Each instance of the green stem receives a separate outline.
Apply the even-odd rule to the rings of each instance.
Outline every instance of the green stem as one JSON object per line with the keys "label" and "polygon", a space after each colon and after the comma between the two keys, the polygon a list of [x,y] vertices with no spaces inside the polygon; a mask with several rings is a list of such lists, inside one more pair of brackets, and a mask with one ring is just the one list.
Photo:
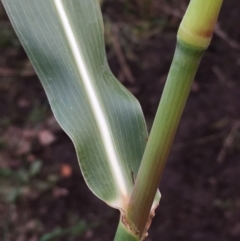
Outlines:
{"label": "green stem", "polygon": [[184,42],[190,45],[201,48],[206,49],[210,43],[213,33],[214,27],[218,17],[222,4],[223,0],[191,0],[188,7],[180,26],[178,33],[179,38]]}
{"label": "green stem", "polygon": [[127,215],[127,219],[131,226],[142,235],[147,222],[152,203],[168,156],[172,143],[191,87],[191,84],[196,72],[204,50],[194,49],[178,40],[178,41],[172,65],[166,83],[161,100],[152,128],[139,171],[137,177],[134,189],[128,206]]}
{"label": "green stem", "polygon": [[122,222],[121,219],[120,219],[117,231],[115,236],[114,241],[138,241],[140,240],[138,236],[133,234],[134,233],[130,232]]}
{"label": "green stem", "polygon": [[165,164],[179,123],[191,86],[193,80],[199,65],[202,55],[207,48],[210,42],[214,28],[223,0],[191,0],[189,6],[180,26],[178,33],[178,40],[176,49],[171,67],[157,112],[148,141],[134,187],[129,203],[126,214],[126,219],[132,230],[141,237],[144,235],[145,227],[149,226],[150,218],[150,211]]}

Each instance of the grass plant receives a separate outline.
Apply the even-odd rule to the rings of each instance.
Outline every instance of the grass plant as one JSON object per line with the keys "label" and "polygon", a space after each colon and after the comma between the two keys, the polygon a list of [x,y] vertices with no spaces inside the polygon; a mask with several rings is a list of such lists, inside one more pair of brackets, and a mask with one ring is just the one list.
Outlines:
{"label": "grass plant", "polygon": [[[103,34],[103,23],[98,0],[55,0],[51,1],[37,0],[2,0],[11,22],[37,73],[43,85],[56,118],[62,127],[74,143],[83,175],[87,184],[94,194],[111,206],[120,210],[121,214],[118,228],[114,241],[142,241],[146,236],[160,199],[158,187],[169,152],[195,75],[202,57],[211,40],[215,25],[223,0],[191,0],[178,32],[176,49],[164,90],[150,134],[148,139],[145,121],[139,103],[115,78],[110,70],[106,58]],[[150,8],[152,0],[142,2],[144,9]]]}

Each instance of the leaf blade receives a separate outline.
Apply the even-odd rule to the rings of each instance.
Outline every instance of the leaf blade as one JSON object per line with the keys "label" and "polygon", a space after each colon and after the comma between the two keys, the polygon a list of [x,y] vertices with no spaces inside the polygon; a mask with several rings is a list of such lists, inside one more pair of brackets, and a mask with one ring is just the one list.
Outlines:
{"label": "leaf blade", "polygon": [[102,18],[97,0],[66,1],[58,0],[49,1],[25,0],[18,1],[10,0],[2,0],[17,33],[41,80],[57,120],[73,141],[76,149],[83,175],[90,189],[100,198],[113,207],[124,208],[133,186],[132,173],[136,176],[146,142],[147,135],[145,123],[139,103],[127,90],[116,81],[107,64],[104,46]]}

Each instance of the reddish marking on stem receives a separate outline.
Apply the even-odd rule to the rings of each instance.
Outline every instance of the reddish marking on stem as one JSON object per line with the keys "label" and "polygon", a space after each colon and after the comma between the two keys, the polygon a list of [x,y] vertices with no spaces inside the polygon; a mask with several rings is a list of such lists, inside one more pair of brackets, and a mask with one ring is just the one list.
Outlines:
{"label": "reddish marking on stem", "polygon": [[196,34],[204,38],[212,38],[213,33],[215,24],[216,24],[217,18],[216,16],[215,18],[214,18],[211,20],[209,20],[208,29],[202,29],[196,32]]}
{"label": "reddish marking on stem", "polygon": [[208,30],[204,30],[198,31],[196,33],[197,35],[205,38],[211,38],[213,34],[213,29],[206,29]]}

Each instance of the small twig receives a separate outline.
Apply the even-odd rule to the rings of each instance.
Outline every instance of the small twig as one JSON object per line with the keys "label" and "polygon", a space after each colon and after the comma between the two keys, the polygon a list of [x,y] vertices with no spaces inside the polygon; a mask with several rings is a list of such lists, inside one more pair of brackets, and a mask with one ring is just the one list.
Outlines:
{"label": "small twig", "polygon": [[180,19],[182,18],[184,13],[183,12],[178,10],[179,9],[174,9],[170,7],[167,5],[162,5],[161,8],[166,14],[171,15],[175,17]]}
{"label": "small twig", "polygon": [[222,30],[222,28],[221,28],[219,23],[217,23],[215,29],[215,31],[216,35],[226,42],[229,46],[237,50],[240,50],[240,43],[236,42],[235,40],[231,39],[227,33]]}
{"label": "small twig", "polygon": [[118,30],[115,26],[115,28],[113,28],[111,38],[112,36],[112,41],[113,45],[118,61],[120,64],[125,77],[127,78],[130,83],[134,83],[135,82],[135,78],[132,73],[128,65],[126,60],[122,49],[120,44],[118,40]]}
{"label": "small twig", "polygon": [[1,67],[0,68],[0,76],[3,77],[28,77],[35,76],[36,74],[34,70],[24,70],[12,69]]}
{"label": "small twig", "polygon": [[214,141],[224,136],[226,132],[227,131],[223,131],[221,132],[207,136],[193,140],[182,143],[178,143],[174,145],[173,144],[172,150],[174,151],[178,151],[191,146],[200,145],[205,144],[209,142]]}
{"label": "small twig", "polygon": [[236,131],[240,128],[240,121],[238,121],[234,123],[232,128],[231,129],[231,130],[225,140],[223,144],[223,146],[217,158],[217,163],[221,164],[223,163],[228,151],[228,150],[231,146],[234,140]]}
{"label": "small twig", "polygon": [[214,65],[212,68],[212,70],[222,84],[223,83],[226,81],[226,78],[223,72],[218,66]]}
{"label": "small twig", "polygon": [[16,76],[17,75],[17,71],[15,69],[3,68],[0,67],[0,76],[5,77],[9,77]]}

